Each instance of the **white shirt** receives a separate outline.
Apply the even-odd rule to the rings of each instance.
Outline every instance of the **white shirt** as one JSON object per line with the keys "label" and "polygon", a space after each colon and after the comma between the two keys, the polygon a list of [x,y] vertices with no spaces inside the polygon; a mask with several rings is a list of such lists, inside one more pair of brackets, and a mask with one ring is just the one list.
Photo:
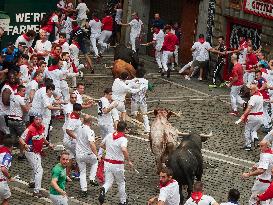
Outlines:
{"label": "white shirt", "polygon": [[101,30],[102,24],[100,20],[97,22],[97,21],[93,19],[89,21],[89,24],[91,32],[91,37],[92,37],[97,34],[100,34],[101,32]]}
{"label": "white shirt", "polygon": [[0,114],[3,115],[8,114],[10,106],[5,106],[2,101],[2,94],[5,89],[9,89],[11,91],[11,95],[17,92],[17,90],[13,90],[9,85],[5,84],[2,88],[0,94]]}
{"label": "white shirt", "polygon": [[21,74],[20,79],[25,82],[23,83],[26,84],[31,80],[31,77],[28,73],[28,66],[26,65],[21,65],[20,68],[20,72]]}
{"label": "white shirt", "polygon": [[83,99],[81,94],[76,90],[73,92],[77,97],[77,99],[76,103],[81,104],[82,106],[83,102]]}
{"label": "white shirt", "polygon": [[209,53],[208,49],[212,48],[208,42],[204,42],[202,45],[200,42],[195,42],[193,46],[192,45],[192,49],[195,49],[197,51],[197,55],[196,60],[199,61],[204,61],[209,60]]}
{"label": "white shirt", "polygon": [[89,126],[85,125],[81,125],[78,130],[77,133],[76,151],[76,155],[95,155],[92,151],[90,147],[90,143],[93,142],[95,142],[95,134],[94,132]]}
{"label": "white shirt", "polygon": [[103,109],[105,108],[109,108],[110,104],[110,103],[108,99],[104,97],[102,97],[98,102],[98,124],[103,125],[111,125],[113,124],[113,120],[112,117],[111,112],[105,113],[103,113]]}
{"label": "white shirt", "polygon": [[219,205],[239,205],[237,203],[227,202],[226,203],[222,203]]}
{"label": "white shirt", "polygon": [[73,104],[71,104],[70,102],[64,105],[63,106],[63,112],[65,116],[65,121],[66,123],[68,119],[70,114],[73,112]]}
{"label": "white shirt", "polygon": [[38,89],[38,84],[36,80],[33,80],[29,82],[26,86],[26,98],[29,98],[29,93],[30,95],[31,90],[33,90],[37,91]]}
{"label": "white shirt", "polygon": [[21,107],[21,106],[25,106],[26,104],[24,100],[24,97],[21,96],[17,94],[12,94],[10,97],[10,109],[8,113],[8,115],[12,117],[14,119],[22,120],[23,115],[23,111]]}
{"label": "white shirt", "polygon": [[[47,40],[44,42],[40,41],[42,40],[37,40],[34,49],[36,49],[38,54],[41,53],[45,52],[46,51],[50,52],[52,47],[52,46],[51,42]],[[49,58],[49,54],[46,56],[44,56],[46,64],[47,63],[48,63]]]}
{"label": "white shirt", "polygon": [[15,43],[15,47],[18,48],[19,43],[22,42],[26,43],[26,45],[29,49],[31,47],[34,40],[35,39],[28,41],[22,36],[24,35],[20,35],[17,39]]}
{"label": "white shirt", "polygon": [[[249,102],[248,100],[248,105],[251,106],[252,106],[250,114],[251,113],[263,112],[263,96],[261,95],[252,95],[250,98]],[[251,114],[250,116],[252,116]]]}
{"label": "white shirt", "polygon": [[87,14],[85,13],[89,11],[90,10],[86,7],[88,6],[84,3],[79,3],[76,8],[77,11],[78,9],[78,13],[77,18],[79,20],[87,19]]}
{"label": "white shirt", "polygon": [[148,89],[148,80],[147,80],[143,78],[134,78],[134,79],[129,82],[131,83],[129,83],[131,87],[136,89],[139,88],[140,90],[139,92],[132,94],[132,101],[142,103],[146,103],[146,92]]}
{"label": "white shirt", "polygon": [[165,202],[165,205],[179,205],[180,203],[180,198],[179,187],[178,182],[174,180],[175,181],[166,186],[161,188],[160,191],[159,198],[158,196],[158,201],[162,201]]}
{"label": "white shirt", "polygon": [[140,35],[143,23],[139,18],[139,20],[133,19],[132,21],[128,23],[130,25],[131,29],[130,35],[138,36]]}
{"label": "white shirt", "polygon": [[[215,200],[213,197],[207,195],[203,195],[201,199],[198,204],[199,205],[211,205],[217,202]],[[196,204],[191,197],[186,201],[187,202],[183,205],[196,205]]]}
{"label": "white shirt", "polygon": [[52,71],[47,70],[46,72],[45,70],[45,75],[46,77],[52,79],[53,81],[54,86],[55,84],[55,90],[60,90],[60,82],[62,78],[63,74],[63,73],[60,69],[56,69]]}
{"label": "white shirt", "polygon": [[243,48],[240,52],[238,62],[241,64],[245,64],[247,53],[247,48]]}
{"label": "white shirt", "polygon": [[73,139],[69,136],[68,135],[66,132],[66,129],[69,130],[73,131],[77,136],[77,133],[79,128],[82,124],[81,120],[79,119],[71,118],[71,114],[72,115],[71,113],[67,121],[64,125],[63,128],[65,133],[64,138],[64,140],[75,141],[75,139]]}
{"label": "white shirt", "polygon": [[123,10],[121,9],[116,9],[116,11],[115,20],[117,24],[121,23]]}
{"label": "white shirt", "polygon": [[77,64],[79,61],[79,57],[78,59],[79,53],[79,48],[74,44],[72,44],[69,46],[70,50],[70,56],[74,63]]}
{"label": "white shirt", "polygon": [[53,96],[49,97],[48,95],[45,95],[42,104],[43,105],[41,113],[42,114],[43,122],[43,123],[48,124],[50,123],[51,117],[51,113],[52,113],[50,109],[48,109],[48,106],[52,105],[54,101],[54,97]]}
{"label": "white shirt", "polygon": [[105,158],[108,159],[113,160],[124,161],[124,157],[121,147],[127,148],[127,145],[128,141],[126,137],[121,137],[118,139],[114,140],[113,137],[113,133],[110,133],[103,139],[102,144],[105,144],[106,146],[106,154]]}
{"label": "white shirt", "polygon": [[155,45],[155,49],[158,51],[160,51],[162,48],[164,40],[165,35],[163,31],[161,29],[158,34],[154,33],[153,36],[153,41],[156,41]]}
{"label": "white shirt", "polygon": [[260,155],[260,159],[258,163],[257,164],[257,168],[260,168],[265,170],[266,171],[262,174],[257,176],[258,179],[267,180],[271,181],[271,171],[273,167],[273,154],[267,153],[261,153]]}
{"label": "white shirt", "polygon": [[46,87],[43,87],[39,89],[35,92],[32,103],[32,106],[29,113],[30,113],[30,115],[35,113],[40,114],[42,114],[43,106],[43,101],[45,97],[46,93]]}
{"label": "white shirt", "polygon": [[[70,51],[69,44],[66,42],[64,42],[61,47],[62,48],[62,52],[68,52],[70,55]],[[57,40],[53,43],[59,44],[59,40]]]}
{"label": "white shirt", "polygon": [[133,93],[135,93],[139,91],[139,89],[133,89],[125,83],[125,82],[118,78],[116,78],[112,86],[112,96],[113,100],[124,102],[125,100],[126,95],[128,92]]}

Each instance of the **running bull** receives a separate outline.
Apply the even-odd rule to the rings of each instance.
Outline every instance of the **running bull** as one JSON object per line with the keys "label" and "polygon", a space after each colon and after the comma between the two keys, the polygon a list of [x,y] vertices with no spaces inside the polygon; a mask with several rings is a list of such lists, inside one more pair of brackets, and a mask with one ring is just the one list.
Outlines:
{"label": "running bull", "polygon": [[203,171],[203,157],[201,152],[202,146],[202,142],[205,142],[212,134],[207,135],[194,133],[180,133],[180,135],[183,135],[182,141],[176,149],[168,155],[168,159],[166,165],[173,170],[174,176],[173,176],[179,184],[180,190],[181,203],[184,199],[182,191],[182,186],[187,184],[188,199],[192,192],[195,177],[200,182],[202,177]]}

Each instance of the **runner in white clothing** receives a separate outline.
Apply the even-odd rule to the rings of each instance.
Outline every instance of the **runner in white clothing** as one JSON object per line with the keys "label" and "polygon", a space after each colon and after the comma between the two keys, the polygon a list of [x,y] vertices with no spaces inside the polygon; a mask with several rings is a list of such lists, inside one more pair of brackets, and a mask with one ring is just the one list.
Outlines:
{"label": "runner in white clothing", "polygon": [[43,30],[40,34],[40,40],[37,40],[36,44],[34,48],[34,52],[37,53],[38,56],[43,56],[45,58],[45,62],[48,63],[49,57],[49,55],[51,51],[52,46],[51,42],[47,40],[47,36],[45,31],[44,33]]}
{"label": "runner in white clothing", "polygon": [[135,88],[139,88],[140,90],[139,92],[132,94],[131,101],[131,114],[135,116],[137,116],[139,109],[143,117],[144,131],[145,133],[149,133],[150,131],[149,119],[148,118],[147,112],[146,93],[148,89],[148,80],[144,78],[144,76],[146,72],[144,69],[138,69],[136,72],[136,76],[133,80],[129,81],[130,83],[129,82],[130,87]]}
{"label": "runner in white clothing", "polygon": [[85,115],[83,119],[83,125],[79,127],[78,131],[77,132],[76,153],[76,158],[79,168],[80,172],[80,176],[81,196],[86,198],[87,194],[87,190],[86,169],[86,165],[89,164],[91,165],[89,173],[90,173],[89,178],[90,184],[93,186],[97,186],[99,185],[95,180],[97,170],[98,166],[98,156],[96,147],[95,142],[95,134],[93,130],[92,131],[90,127],[92,124],[92,119],[90,115]]}
{"label": "runner in white clothing", "polygon": [[34,101],[33,100],[34,95],[37,90],[38,90],[39,86],[43,81],[43,73],[40,71],[38,71],[34,73],[33,80],[29,82],[26,86],[26,95],[25,95],[27,100],[30,102]]}
{"label": "runner in white clothing", "polygon": [[33,30],[29,30],[24,34],[20,35],[17,39],[15,43],[15,47],[18,48],[19,43],[23,42],[26,43],[27,48],[30,48],[31,47],[34,40],[35,35],[36,37],[36,32]]}
{"label": "runner in white clothing", "polygon": [[203,192],[203,186],[204,186],[202,182],[198,181],[194,183],[193,187],[193,191],[190,198],[188,199],[184,205],[197,205],[195,204],[202,205],[219,205],[215,200],[214,198],[208,195],[204,195]]}
{"label": "runner in white clothing", "polygon": [[104,172],[105,170],[105,182],[103,186],[100,191],[99,200],[100,204],[103,204],[105,199],[105,195],[112,185],[115,179],[118,186],[119,193],[120,199],[120,205],[127,205],[127,196],[125,190],[125,186],[124,165],[126,160],[131,167],[133,167],[133,165],[129,158],[127,147],[128,140],[124,133],[127,125],[124,121],[119,121],[117,127],[117,131],[106,136],[102,142],[101,147],[106,150],[105,163]]}
{"label": "runner in white clothing", "polygon": [[91,34],[90,35],[90,39],[91,45],[96,57],[99,57],[99,52],[97,46],[97,41],[98,41],[101,34],[102,23],[101,22],[98,17],[96,13],[93,13],[92,16],[92,18],[87,25],[90,29]]}
{"label": "runner in white clothing", "polygon": [[136,93],[140,91],[140,89],[139,88],[135,89],[132,88],[124,82],[126,81],[128,77],[128,73],[126,72],[122,72],[120,76],[120,78],[116,78],[113,84],[112,89],[113,94],[112,96],[113,100],[117,102],[118,103],[117,107],[116,107],[119,112],[121,112],[121,120],[125,121],[126,117],[125,101],[125,97],[127,93]]}
{"label": "runner in white clothing", "polygon": [[148,205],[151,205],[157,202],[157,205],[179,205],[180,203],[180,199],[179,186],[177,181],[173,179],[173,171],[168,168],[165,168],[160,171],[160,193],[158,197],[154,197],[150,199],[149,198]]}
{"label": "runner in white clothing", "polygon": [[[262,140],[259,144],[261,153],[260,154],[260,159],[258,163],[253,166],[251,171],[246,173],[243,173],[242,178],[246,179],[250,178],[252,176],[256,176],[256,179],[253,186],[251,191],[252,193],[249,200],[249,205],[256,205],[257,203],[257,195],[262,193],[266,191],[266,190],[269,186],[271,182],[271,171],[273,167],[273,152],[269,146],[269,142],[265,140]],[[266,205],[268,201],[264,201],[259,203],[262,205]]]}
{"label": "runner in white clothing", "polygon": [[140,38],[141,31],[145,28],[144,27],[143,23],[140,19],[137,12],[133,12],[135,13],[132,13],[132,20],[128,23],[125,24],[121,23],[119,24],[122,26],[129,26],[131,27],[130,36],[130,43],[132,47],[132,50],[136,52],[136,40]]}
{"label": "runner in white clothing", "polygon": [[240,192],[236,189],[230,189],[228,195],[228,202],[224,203],[219,204],[221,205],[238,205],[239,203],[240,196]]}
{"label": "runner in white clothing", "polygon": [[78,0],[78,4],[76,8],[77,12],[78,12],[77,19],[78,23],[80,26],[80,27],[84,28],[86,23],[87,18],[87,14],[85,13],[89,12],[89,10],[84,0]]}

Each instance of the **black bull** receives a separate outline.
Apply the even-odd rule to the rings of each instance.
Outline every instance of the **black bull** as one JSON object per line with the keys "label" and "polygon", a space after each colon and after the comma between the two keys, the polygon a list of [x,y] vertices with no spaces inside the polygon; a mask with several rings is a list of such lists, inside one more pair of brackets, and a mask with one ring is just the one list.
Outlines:
{"label": "black bull", "polygon": [[173,152],[169,154],[168,160],[166,163],[167,166],[173,170],[173,176],[177,181],[179,183],[180,191],[181,203],[183,203],[184,198],[182,192],[182,186],[187,185],[188,198],[192,191],[194,181],[195,177],[200,182],[202,177],[203,171],[203,159],[201,151],[202,147],[202,143],[208,139],[195,133],[191,133],[188,135],[184,136],[180,144]]}

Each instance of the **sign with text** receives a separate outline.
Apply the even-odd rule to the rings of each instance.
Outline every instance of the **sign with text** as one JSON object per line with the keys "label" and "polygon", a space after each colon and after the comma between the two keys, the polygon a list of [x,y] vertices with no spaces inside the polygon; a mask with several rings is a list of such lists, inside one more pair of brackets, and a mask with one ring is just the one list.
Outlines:
{"label": "sign with text", "polygon": [[40,27],[40,22],[42,18],[43,18],[45,14],[55,9],[57,0],[23,0],[25,1],[19,0],[9,0],[4,2],[4,12],[9,16],[10,20],[9,25],[5,26],[6,36],[4,37],[4,41],[6,42],[15,41],[17,37],[23,33],[27,32],[29,30],[33,30],[37,32],[39,31]]}
{"label": "sign with text", "polygon": [[244,11],[251,14],[267,18],[272,19],[273,19],[273,0],[244,0]]}

